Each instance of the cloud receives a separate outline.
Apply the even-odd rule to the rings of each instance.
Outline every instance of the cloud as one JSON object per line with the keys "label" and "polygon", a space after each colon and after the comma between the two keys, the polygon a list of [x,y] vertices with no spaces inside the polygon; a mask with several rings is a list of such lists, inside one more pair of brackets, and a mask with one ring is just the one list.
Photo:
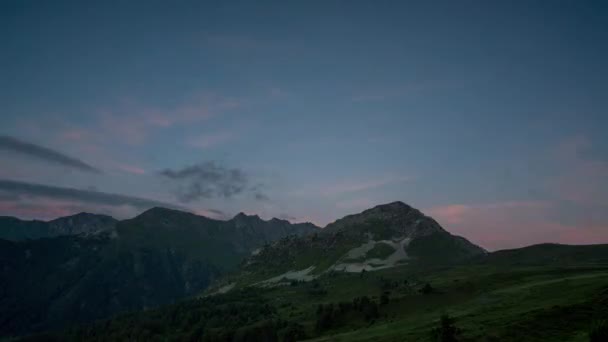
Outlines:
{"label": "cloud", "polygon": [[590,140],[583,136],[575,136],[564,140],[557,146],[553,152],[553,167],[556,171],[554,175],[548,179],[547,184],[548,190],[555,196],[563,200],[584,205],[601,205],[608,206],[608,171],[608,161],[602,160],[598,158],[592,158],[593,146]]}
{"label": "cloud", "polygon": [[211,218],[216,219],[224,220],[228,218],[228,215],[224,212],[220,210],[214,209],[199,209],[194,211],[195,214]]}
{"label": "cloud", "polygon": [[96,145],[108,145],[124,143],[134,146],[140,146],[164,131],[173,128],[179,128],[183,126],[197,124],[214,118],[243,105],[243,99],[218,94],[211,92],[201,91],[187,95],[181,100],[172,105],[163,106],[153,105],[137,99],[129,98],[123,98],[102,107],[92,109],[90,118],[82,123],[66,122],[52,118],[44,118],[44,124],[35,125],[44,127],[48,125],[54,129],[42,131],[37,127],[32,127],[31,123],[21,123],[21,131],[28,129],[28,135],[40,135],[51,131],[60,142],[75,142]]}
{"label": "cloud", "polygon": [[572,244],[587,244],[608,242],[608,230],[602,229],[608,226],[608,222],[601,220],[589,220],[588,218],[568,223],[558,217],[566,210],[575,211],[579,209],[568,206],[564,207],[557,203],[549,201],[504,201],[506,202],[467,204],[452,204],[434,207],[424,211],[429,215],[434,217],[447,231],[473,239],[473,241],[490,250],[519,247],[532,244],[548,242]]}
{"label": "cloud", "polygon": [[255,199],[259,201],[268,201],[271,199],[266,194],[264,191],[265,186],[261,183],[259,183],[248,189],[252,192],[254,199]]}
{"label": "cloud", "polygon": [[116,163],[116,168],[124,172],[125,172],[138,175],[142,175],[146,173],[147,172],[143,169],[137,166],[128,164],[124,164],[118,163],[117,165]]}
{"label": "cloud", "polygon": [[6,136],[0,136],[0,149],[7,150],[18,153],[43,161],[72,168],[81,171],[93,173],[101,173],[100,170],[78,159],[66,155],[62,153],[42,146],[22,141],[12,137]]}
{"label": "cloud", "polygon": [[365,198],[354,198],[352,199],[348,199],[341,201],[336,202],[336,207],[340,209],[353,210],[362,210],[373,207],[377,202],[372,201],[371,199]]}
{"label": "cloud", "polygon": [[215,162],[209,161],[198,164],[189,166],[177,170],[165,169],[159,173],[161,176],[171,180],[178,184],[177,197],[180,202],[187,203],[199,200],[203,198],[230,198],[245,193],[252,193],[257,200],[267,200],[267,196],[262,192],[262,184],[257,184],[250,187],[250,180],[247,174],[242,170],[235,168],[227,168]]}
{"label": "cloud", "polygon": [[148,199],[123,195],[90,190],[84,190],[72,188],[59,187],[46,185],[8,180],[0,179],[0,191],[6,194],[20,196],[41,197],[58,200],[71,201],[76,201],[80,203],[84,203],[100,205],[119,206],[127,205],[142,210],[157,206],[161,206],[170,208],[183,209],[173,205]]}
{"label": "cloud", "polygon": [[546,242],[581,244],[604,243],[608,242],[608,179],[608,162],[601,158],[601,154],[585,135],[567,137],[538,157],[549,171],[538,180],[543,200],[529,200],[505,201],[494,203],[455,203],[430,208],[426,211],[434,217],[449,231],[472,238],[488,249],[510,248],[537,243]]}
{"label": "cloud", "polygon": [[202,136],[201,137],[191,138],[187,141],[187,145],[197,148],[206,149],[216,146],[229,141],[233,139],[234,135],[229,132],[220,132],[216,133]]}
{"label": "cloud", "polygon": [[103,132],[100,138],[106,140],[108,135],[132,145],[138,145],[144,143],[156,131],[176,126],[202,122],[222,113],[240,106],[241,102],[234,98],[219,95],[212,93],[201,93],[192,95],[186,100],[174,106],[165,108],[150,106],[132,101],[126,101],[116,107],[99,109],[99,121],[94,128]]}

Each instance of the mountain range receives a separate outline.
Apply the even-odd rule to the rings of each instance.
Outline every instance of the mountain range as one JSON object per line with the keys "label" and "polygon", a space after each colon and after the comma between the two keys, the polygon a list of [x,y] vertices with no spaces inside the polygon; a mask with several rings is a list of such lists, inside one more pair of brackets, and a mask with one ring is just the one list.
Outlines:
{"label": "mountain range", "polygon": [[[476,324],[492,326],[496,324],[483,308],[492,307],[520,327],[536,319],[523,313],[560,308],[578,316],[568,318],[581,331],[588,320],[605,311],[595,309],[595,301],[608,301],[608,271],[608,245],[576,246],[545,244],[510,250],[491,252],[447,231],[435,220],[403,202],[392,202],[341,218],[323,228],[307,223],[294,224],[280,219],[262,220],[259,216],[240,213],[230,220],[222,221],[172,209],[153,208],[132,219],[118,221],[106,216],[83,213],[47,222],[0,218],[0,315],[0,337],[21,336],[34,333],[33,338],[65,340],[174,340],[247,341],[253,340],[290,341],[339,334],[338,340],[399,340],[404,334],[417,341],[428,328],[434,315],[457,306],[462,317]],[[501,340],[526,340],[507,324],[492,333]],[[556,297],[552,288],[573,292],[567,297]],[[487,332],[470,330],[468,335],[487,338]],[[571,332],[552,330],[558,341]],[[350,334],[359,329],[366,329],[363,335]],[[36,335],[54,329],[57,333]],[[375,322],[384,328],[375,331]],[[517,301],[510,301],[512,295],[519,296]],[[113,317],[92,325],[86,324]]]}
{"label": "mountain range", "polygon": [[47,222],[35,221],[23,221],[13,218],[4,218],[0,222],[0,231],[7,231],[3,235],[19,241],[0,240],[0,329],[4,335],[12,335],[64,326],[69,323],[87,322],[119,312],[154,307],[197,294],[223,274],[235,270],[241,260],[255,249],[284,236],[308,234],[319,229],[311,223],[292,224],[284,220],[274,219],[267,221],[240,213],[230,220],[222,221],[171,209],[153,208],[132,219],[120,221],[102,215],[80,214]]}

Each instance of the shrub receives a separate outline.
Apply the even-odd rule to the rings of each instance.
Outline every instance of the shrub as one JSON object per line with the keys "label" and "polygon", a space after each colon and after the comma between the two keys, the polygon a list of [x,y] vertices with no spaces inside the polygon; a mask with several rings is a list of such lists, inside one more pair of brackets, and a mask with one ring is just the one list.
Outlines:
{"label": "shrub", "polygon": [[435,291],[434,290],[432,286],[428,283],[426,283],[422,289],[419,291],[423,294],[428,295],[426,294],[430,294]]}
{"label": "shrub", "polygon": [[388,304],[390,299],[389,298],[389,292],[385,291],[385,293],[384,291],[380,297],[380,305],[384,305]]}
{"label": "shrub", "polygon": [[608,341],[608,321],[606,320],[601,320],[599,321],[598,321],[593,324],[589,333],[589,341],[592,342]]}
{"label": "shrub", "polygon": [[435,328],[431,331],[431,335],[432,341],[443,342],[457,342],[460,331],[455,325],[455,320],[448,315],[446,313],[440,317],[439,326]]}

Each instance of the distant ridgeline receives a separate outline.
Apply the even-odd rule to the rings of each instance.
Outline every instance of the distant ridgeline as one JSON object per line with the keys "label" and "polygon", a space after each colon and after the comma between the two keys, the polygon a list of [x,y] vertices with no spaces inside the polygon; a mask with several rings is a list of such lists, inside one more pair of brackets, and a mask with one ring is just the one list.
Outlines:
{"label": "distant ridgeline", "polygon": [[83,213],[46,222],[38,221],[24,221],[10,217],[0,217],[0,266],[0,336],[9,336],[61,327],[69,323],[87,322],[123,311],[137,310],[174,302],[179,299],[196,295],[222,274],[236,269],[241,260],[257,248],[288,235],[302,235],[314,232],[319,228],[310,223],[292,224],[284,220],[274,219],[265,221],[256,216],[248,216],[242,213],[227,221],[215,220],[189,213],[161,208],[153,208],[132,219],[119,221],[107,216]]}
{"label": "distant ridgeline", "polygon": [[0,239],[15,241],[59,236],[83,234],[94,234],[114,229],[118,221],[110,216],[86,213],[80,213],[75,215],[59,218],[48,222],[35,220],[31,221],[26,221],[11,217],[0,216]]}

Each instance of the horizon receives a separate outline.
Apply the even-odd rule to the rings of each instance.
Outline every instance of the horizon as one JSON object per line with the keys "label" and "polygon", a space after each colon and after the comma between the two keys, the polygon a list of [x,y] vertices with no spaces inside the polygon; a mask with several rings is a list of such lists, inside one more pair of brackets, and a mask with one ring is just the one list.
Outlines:
{"label": "horizon", "polygon": [[444,229],[492,251],[544,243],[585,244],[608,243],[608,84],[608,21],[608,4],[587,1],[486,3],[482,1],[418,3],[269,2],[259,5],[246,3],[150,2],[144,7],[136,3],[55,1],[46,3],[8,1],[0,4],[1,37],[6,54],[0,55],[2,123],[0,127],[0,215],[46,220],[82,212],[105,214],[120,219],[131,218],[156,205],[222,219],[239,212],[295,222],[310,222],[322,227],[342,217],[385,203],[401,200],[436,220]]}

